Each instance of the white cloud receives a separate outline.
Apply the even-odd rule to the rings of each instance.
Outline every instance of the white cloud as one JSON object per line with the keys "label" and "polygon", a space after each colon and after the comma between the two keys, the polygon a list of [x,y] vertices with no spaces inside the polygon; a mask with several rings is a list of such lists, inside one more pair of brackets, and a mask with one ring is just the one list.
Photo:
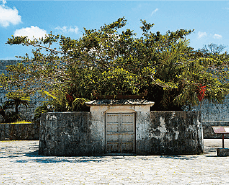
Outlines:
{"label": "white cloud", "polygon": [[68,27],[66,26],[60,27],[59,26],[54,29],[59,30],[65,33],[71,32],[77,34],[79,29],[78,28],[77,26],[73,27]]}
{"label": "white cloud", "polygon": [[4,27],[8,27],[11,24],[15,25],[21,23],[21,17],[22,16],[18,15],[18,10],[15,8],[12,9],[6,6],[5,7],[6,2],[7,1],[3,0],[3,5],[0,5],[0,25]]}
{"label": "white cloud", "polygon": [[221,39],[222,37],[222,35],[216,34],[215,35],[214,33],[213,38],[217,39]]}
{"label": "white cloud", "polygon": [[207,33],[205,32],[200,32],[199,30],[198,34],[198,38],[201,38],[207,36]]}
{"label": "white cloud", "polygon": [[6,3],[6,0],[2,0],[3,3],[3,7]]}
{"label": "white cloud", "polygon": [[35,26],[33,26],[29,27],[20,29],[17,29],[14,34],[14,36],[28,36],[29,39],[37,38],[46,37],[44,36],[48,33],[45,30],[41,29],[40,28]]}
{"label": "white cloud", "polygon": [[159,9],[157,7],[153,12],[152,10],[151,16],[156,13]]}
{"label": "white cloud", "polygon": [[64,26],[62,28],[58,26],[59,27],[54,28],[57,30],[61,30],[63,32],[67,32],[67,28],[68,27]]}
{"label": "white cloud", "polygon": [[69,31],[69,32],[73,32],[77,34],[79,29],[77,29],[79,28],[75,26],[75,28],[71,28],[70,26]]}

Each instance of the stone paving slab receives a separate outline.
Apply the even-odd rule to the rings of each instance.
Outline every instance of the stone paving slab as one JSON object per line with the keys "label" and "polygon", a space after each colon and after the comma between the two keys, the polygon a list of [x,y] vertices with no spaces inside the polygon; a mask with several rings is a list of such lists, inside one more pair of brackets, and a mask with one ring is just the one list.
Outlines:
{"label": "stone paving slab", "polygon": [[[38,147],[39,141],[0,141],[0,184],[8,184],[12,185],[17,184],[86,184],[108,184],[112,185],[121,184],[136,184],[140,185],[151,184],[220,184],[229,184],[229,170],[228,166],[229,162],[229,157],[217,157],[216,149],[214,148],[221,147],[222,142],[218,139],[208,140],[204,139],[205,149],[205,153],[201,155],[160,156],[117,156],[67,157],[45,156],[38,155]],[[225,147],[229,147],[229,139],[225,141]]]}

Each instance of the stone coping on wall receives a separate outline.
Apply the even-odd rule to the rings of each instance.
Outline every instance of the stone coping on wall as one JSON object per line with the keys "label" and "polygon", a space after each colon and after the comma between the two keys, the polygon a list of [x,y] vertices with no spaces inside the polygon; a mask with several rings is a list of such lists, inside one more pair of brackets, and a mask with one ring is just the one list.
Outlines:
{"label": "stone coping on wall", "polygon": [[112,99],[103,99],[99,100],[95,100],[88,102],[85,103],[86,105],[91,106],[105,106],[109,105],[107,106],[113,105],[111,106],[120,105],[149,105],[153,106],[155,102],[150,101],[142,99],[118,99],[120,100]]}

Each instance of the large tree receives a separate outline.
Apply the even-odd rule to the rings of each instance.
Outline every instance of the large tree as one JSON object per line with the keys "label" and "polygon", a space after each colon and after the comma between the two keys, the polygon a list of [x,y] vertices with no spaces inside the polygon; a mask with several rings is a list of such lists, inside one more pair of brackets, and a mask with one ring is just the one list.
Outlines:
{"label": "large tree", "polygon": [[[78,39],[72,39],[68,37],[50,34],[43,38],[36,40],[30,40],[26,37],[15,37],[9,38],[7,44],[21,44],[27,46],[34,46],[35,48],[32,52],[33,56],[19,57],[23,60],[16,65],[8,66],[8,74],[0,76],[0,82],[3,87],[7,89],[17,89],[31,93],[41,90],[46,91],[53,95],[57,95],[60,91],[64,94],[66,94],[66,98],[69,103],[73,102],[75,98],[85,98],[92,99],[99,95],[116,95],[120,94],[135,95],[147,91],[148,95],[145,98],[156,102],[155,107],[156,110],[180,110],[183,105],[196,105],[204,98],[206,98],[218,101],[222,101],[229,91],[228,80],[228,57],[227,53],[221,54],[208,55],[200,50],[196,51],[190,47],[186,36],[192,33],[193,30],[185,30],[181,29],[173,32],[169,31],[164,34],[159,32],[153,33],[149,30],[154,26],[145,21],[141,20],[142,37],[137,37],[135,33],[129,29],[119,32],[118,31],[126,25],[126,18],[121,18],[116,21],[97,30],[90,30],[84,29],[84,33],[82,37]],[[55,49],[56,45],[60,49]]]}

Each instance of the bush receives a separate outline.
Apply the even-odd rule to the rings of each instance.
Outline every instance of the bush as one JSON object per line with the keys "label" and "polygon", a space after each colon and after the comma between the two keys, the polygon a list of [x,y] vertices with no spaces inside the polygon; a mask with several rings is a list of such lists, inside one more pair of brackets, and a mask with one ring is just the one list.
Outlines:
{"label": "bush", "polygon": [[5,116],[5,121],[3,122],[8,123],[15,122],[21,120],[21,118],[20,114],[19,114],[15,112],[7,112]]}
{"label": "bush", "polygon": [[35,112],[34,119],[35,120],[36,120],[40,118],[42,113],[51,112],[51,108],[50,110],[51,106],[49,109],[48,104],[46,101],[45,103],[42,103],[44,104],[36,108],[34,114]]}
{"label": "bush", "polygon": [[53,111],[57,112],[70,111],[89,111],[89,107],[86,106],[85,102],[90,101],[87,99],[82,98],[78,98],[72,99],[74,98],[70,95],[66,95],[66,100],[58,101],[55,98],[49,101],[42,103],[44,104],[40,106],[35,109],[34,121],[40,118],[42,113],[53,112]]}

